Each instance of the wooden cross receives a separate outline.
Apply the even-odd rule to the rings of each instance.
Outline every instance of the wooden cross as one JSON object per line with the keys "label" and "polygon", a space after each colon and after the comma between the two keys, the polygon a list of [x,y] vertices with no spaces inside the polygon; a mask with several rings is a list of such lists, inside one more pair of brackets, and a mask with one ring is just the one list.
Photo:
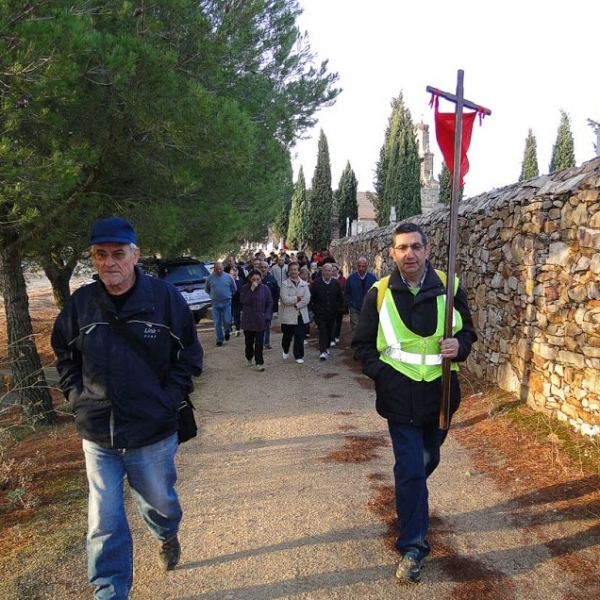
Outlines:
{"label": "wooden cross", "polygon": [[[491,115],[491,110],[482,107],[470,101],[464,99],[463,90],[464,71],[459,70],[457,76],[457,86],[455,95],[450,93],[441,91],[428,85],[426,91],[437,95],[455,104],[455,131],[451,196],[447,278],[446,289],[446,308],[444,330],[444,338],[449,338],[453,336],[452,330],[454,306],[457,233],[460,169],[462,158],[462,134],[463,108],[465,107],[479,111],[483,111],[486,115]],[[450,427],[450,391],[451,359],[444,359],[442,380],[443,390],[439,419],[439,428],[446,430]]]}

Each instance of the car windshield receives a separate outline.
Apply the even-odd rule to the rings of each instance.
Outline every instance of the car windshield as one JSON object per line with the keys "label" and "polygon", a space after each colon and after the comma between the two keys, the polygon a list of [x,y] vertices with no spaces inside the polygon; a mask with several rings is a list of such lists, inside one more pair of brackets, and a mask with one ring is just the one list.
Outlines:
{"label": "car windshield", "polygon": [[197,263],[192,264],[178,265],[166,265],[164,279],[170,283],[175,284],[201,280],[205,280],[209,276],[209,272],[203,264]]}

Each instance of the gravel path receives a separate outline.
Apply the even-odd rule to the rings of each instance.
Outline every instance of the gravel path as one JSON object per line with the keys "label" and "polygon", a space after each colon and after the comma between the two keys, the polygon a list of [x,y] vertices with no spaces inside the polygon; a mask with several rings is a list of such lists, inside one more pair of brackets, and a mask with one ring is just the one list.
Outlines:
{"label": "gravel path", "polygon": [[[329,362],[319,362],[314,339],[308,348],[304,366],[281,358],[279,333],[272,336],[273,351],[266,351],[266,372],[258,372],[245,366],[242,336],[215,348],[210,321],[202,322],[199,330],[206,353],[206,369],[197,386],[196,394],[201,431],[199,437],[182,446],[178,455],[179,477],[178,488],[185,513],[181,531],[182,561],[176,570],[165,575],[156,568],[156,545],[135,514],[131,516],[135,539],[135,581],[131,600],[153,599],[254,600],[294,599],[298,600],[419,598],[423,600],[453,598],[531,600],[572,598],[570,577],[555,566],[545,545],[520,528],[514,515],[516,509],[485,474],[475,472],[468,453],[450,436],[443,450],[442,464],[430,480],[433,554],[426,563],[420,586],[400,585],[393,578],[397,557],[385,542],[386,526],[370,507],[382,486],[392,486],[392,457],[385,422],[374,412],[374,393],[368,380],[357,371],[346,343],[334,348]],[[65,600],[87,597],[84,560],[81,553],[63,566],[71,575],[56,574],[44,597]],[[348,436],[359,436],[378,443],[373,459],[363,462],[344,462],[334,459],[347,455]]]}

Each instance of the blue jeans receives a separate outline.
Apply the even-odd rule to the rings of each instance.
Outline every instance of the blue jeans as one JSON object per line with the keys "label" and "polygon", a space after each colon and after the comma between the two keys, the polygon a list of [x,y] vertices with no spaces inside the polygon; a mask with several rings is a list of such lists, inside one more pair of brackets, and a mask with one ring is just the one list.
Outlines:
{"label": "blue jeans", "polygon": [[395,544],[397,550],[403,556],[407,554],[420,561],[430,553],[430,546],[426,539],[429,522],[429,515],[427,479],[439,464],[440,458],[440,449],[448,431],[439,429],[438,424],[434,423],[419,427],[388,421],[388,425],[395,459],[394,471],[396,508],[398,520],[398,537]]}
{"label": "blue jeans", "polygon": [[231,300],[225,300],[227,301],[213,302],[212,305],[212,310],[216,339],[217,342],[224,342],[224,334],[231,334],[231,327],[232,315]]}
{"label": "blue jeans", "polygon": [[98,600],[127,600],[133,579],[133,547],[131,534],[125,511],[123,491],[125,477],[142,518],[158,542],[169,541],[177,535],[182,515],[182,511],[174,487],[177,476],[174,459],[178,444],[177,433],[168,438],[146,447],[124,450],[105,448],[85,439],[82,443],[85,457],[89,491],[87,546],[88,558],[88,575],[90,583],[96,586],[94,596]]}
{"label": "blue jeans", "polygon": [[270,345],[271,329],[271,322],[270,320],[266,322],[266,327],[264,331],[263,346],[265,346]]}

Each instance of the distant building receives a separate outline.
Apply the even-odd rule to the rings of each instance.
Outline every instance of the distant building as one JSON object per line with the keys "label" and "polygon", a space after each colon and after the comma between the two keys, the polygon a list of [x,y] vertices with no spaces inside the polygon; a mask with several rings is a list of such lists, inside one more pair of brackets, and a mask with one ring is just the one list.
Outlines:
{"label": "distant building", "polygon": [[429,126],[420,121],[415,127],[415,137],[420,163],[421,201],[422,212],[425,213],[439,207],[440,183],[435,178],[433,172],[433,154],[430,150],[429,135]]}
{"label": "distant building", "polygon": [[358,220],[355,224],[356,231],[352,231],[352,235],[368,231],[377,227],[377,223],[374,206],[369,198],[369,194],[375,195],[375,192],[357,192],[358,214]]}

